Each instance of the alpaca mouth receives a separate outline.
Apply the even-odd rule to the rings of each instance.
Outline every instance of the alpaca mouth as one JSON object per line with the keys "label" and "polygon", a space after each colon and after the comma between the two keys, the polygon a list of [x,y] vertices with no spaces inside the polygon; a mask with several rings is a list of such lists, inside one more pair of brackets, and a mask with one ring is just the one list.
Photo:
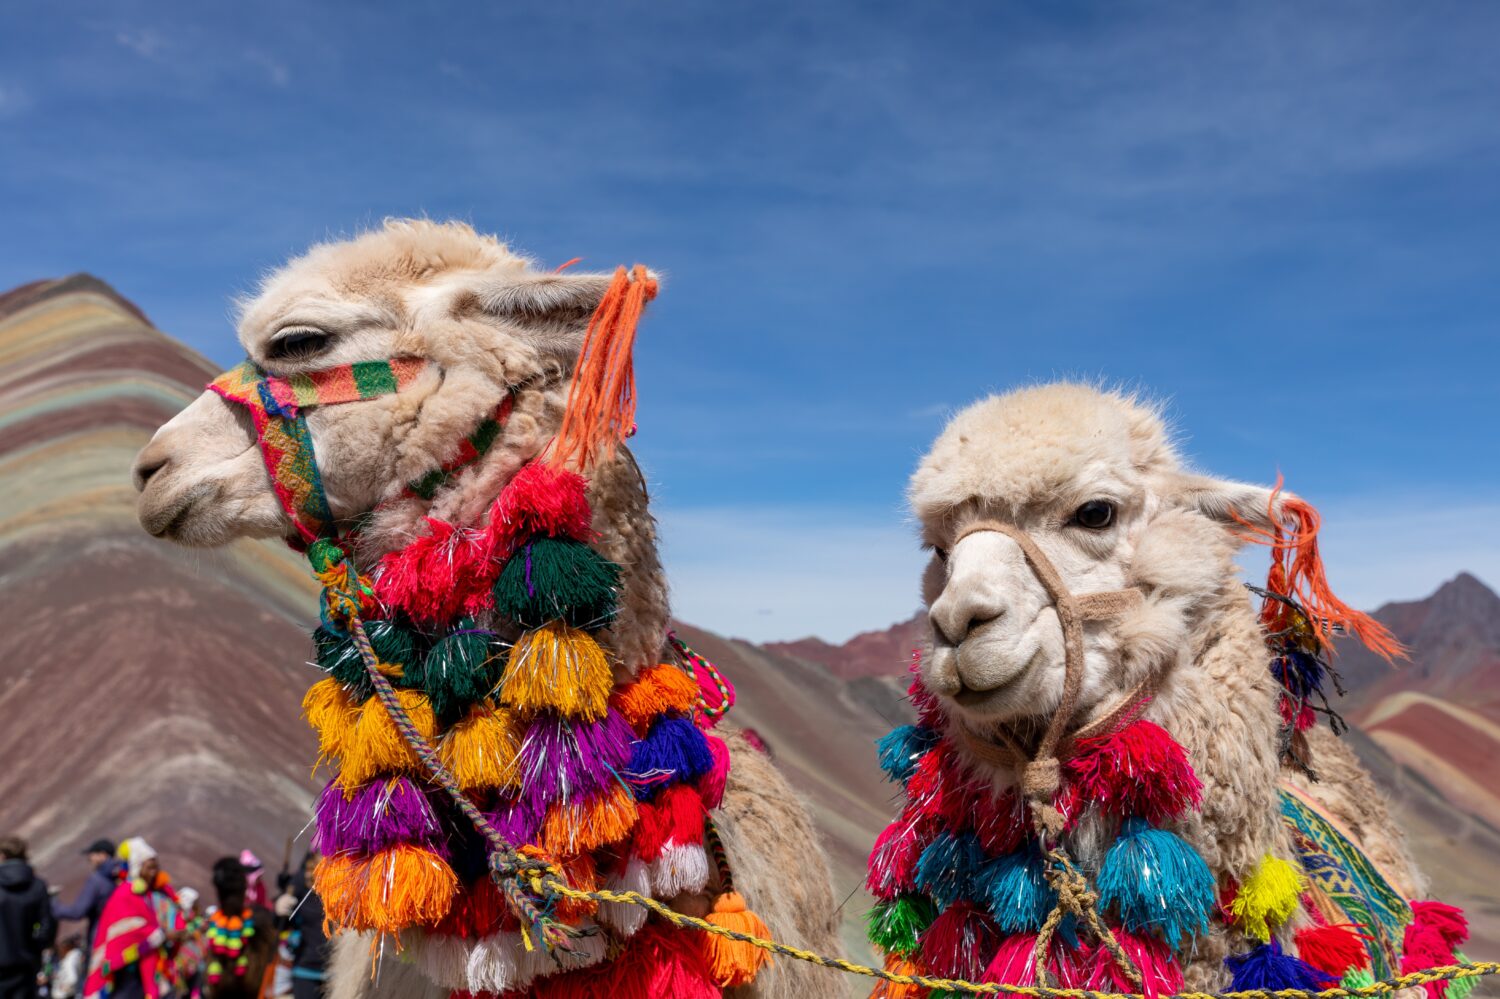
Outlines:
{"label": "alpaca mouth", "polygon": [[958,689],[949,695],[950,699],[961,708],[981,712],[1012,708],[1013,691],[1020,682],[1039,666],[1044,654],[1042,648],[1036,648],[1020,669],[1009,672],[998,682],[982,688],[971,686],[962,670],[958,670]]}
{"label": "alpaca mouth", "polygon": [[206,489],[201,485],[188,490],[172,501],[155,507],[148,506],[147,493],[143,491],[138,507],[139,520],[144,530],[153,537],[174,540],[181,534],[183,528],[192,517],[200,499],[205,495]]}

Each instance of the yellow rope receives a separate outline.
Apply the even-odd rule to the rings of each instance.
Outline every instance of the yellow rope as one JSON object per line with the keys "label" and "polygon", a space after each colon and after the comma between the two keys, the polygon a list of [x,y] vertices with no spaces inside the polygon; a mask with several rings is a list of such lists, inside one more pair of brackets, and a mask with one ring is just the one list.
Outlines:
{"label": "yellow rope", "polygon": [[[532,891],[542,896],[553,893],[577,900],[631,904],[649,909],[679,928],[690,928],[745,943],[769,952],[845,972],[904,985],[977,995],[1007,995],[1059,999],[1146,999],[1140,993],[1114,993],[1080,989],[1047,988],[898,974],[735,931],[674,910],[656,899],[636,892],[603,890],[589,891],[575,889],[549,872],[544,875],[533,873],[529,879]],[[1171,999],[1348,999],[1386,996],[1403,989],[1432,983],[1500,974],[1500,962],[1475,962],[1422,970],[1357,988],[1254,990],[1215,993],[1185,992],[1175,994]]]}

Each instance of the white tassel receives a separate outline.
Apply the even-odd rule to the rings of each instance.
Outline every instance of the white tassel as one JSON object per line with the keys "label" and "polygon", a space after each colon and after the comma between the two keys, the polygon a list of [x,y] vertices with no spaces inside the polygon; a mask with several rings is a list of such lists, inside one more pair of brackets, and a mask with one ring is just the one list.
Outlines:
{"label": "white tassel", "polygon": [[652,884],[652,894],[659,899],[669,899],[682,894],[691,894],[703,891],[707,886],[710,876],[708,857],[703,847],[695,844],[681,845],[669,842],[663,849],[659,858],[650,864],[649,876]]}
{"label": "white tassel", "polygon": [[423,975],[441,987],[451,991],[468,990],[468,943],[463,939],[455,936],[423,933],[414,933],[409,936],[403,933],[403,939],[416,965]]}
{"label": "white tassel", "polygon": [[[516,954],[517,964],[517,987],[529,984],[535,979],[587,967],[603,960],[607,954],[608,942],[604,934],[597,932],[590,936],[575,938],[571,941],[572,951],[557,950],[548,952],[538,945],[529,951],[518,950]],[[586,920],[578,924],[579,929],[590,928],[593,924]]]}
{"label": "white tassel", "polygon": [[[645,922],[649,911],[645,907],[619,902],[600,902],[597,917],[598,921],[615,930],[623,937],[629,937],[636,933]],[[627,864],[608,878],[605,884],[607,890],[619,892],[633,891],[648,897],[651,893],[650,874],[646,863],[631,855]]]}
{"label": "white tassel", "polygon": [[518,932],[500,932],[485,937],[475,942],[468,955],[466,969],[468,991],[501,993],[526,984],[520,980],[517,957],[523,946]]}

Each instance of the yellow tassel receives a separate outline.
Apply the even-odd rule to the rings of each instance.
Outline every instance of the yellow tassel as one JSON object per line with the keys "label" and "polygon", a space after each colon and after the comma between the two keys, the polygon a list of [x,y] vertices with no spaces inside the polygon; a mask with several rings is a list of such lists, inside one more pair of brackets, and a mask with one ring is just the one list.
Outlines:
{"label": "yellow tassel", "polygon": [[522,636],[511,650],[502,688],[503,702],[524,715],[550,709],[563,716],[597,720],[605,715],[613,682],[612,670],[603,650],[587,633],[557,620]]}
{"label": "yellow tassel", "polygon": [[582,802],[560,803],[551,806],[546,815],[540,842],[549,853],[560,856],[590,851],[624,841],[634,829],[638,819],[638,811],[632,794],[622,786],[616,784],[601,793]]}
{"label": "yellow tassel", "polygon": [[520,776],[517,760],[521,742],[522,730],[518,720],[511,711],[478,705],[445,733],[438,748],[440,759],[465,791],[520,787]]}
{"label": "yellow tassel", "polygon": [[430,851],[404,843],[375,855],[368,861],[369,869],[361,897],[361,913],[367,924],[358,928],[393,934],[407,928],[435,925],[448,914],[458,890],[458,879],[446,862]]}
{"label": "yellow tassel", "polygon": [[358,709],[352,702],[346,689],[332,678],[327,678],[312,685],[305,694],[302,705],[304,715],[318,735],[320,754],[327,759],[341,756],[358,716]]}
{"label": "yellow tassel", "polygon": [[639,732],[644,734],[653,720],[665,712],[673,710],[688,714],[697,706],[700,692],[697,683],[683,671],[670,664],[659,664],[641,671],[633,681],[615,693],[610,703]]}
{"label": "yellow tassel", "polygon": [[[377,697],[370,697],[359,709],[357,722],[342,744],[342,765],[338,783],[348,796],[359,786],[379,775],[394,773],[421,773],[421,763],[415,753],[407,744],[382,702]],[[397,691],[397,698],[419,734],[430,744],[435,739],[436,719],[427,697],[416,690]]]}
{"label": "yellow tassel", "polygon": [[1298,908],[1300,895],[1305,889],[1305,879],[1299,870],[1290,862],[1267,853],[1258,863],[1254,871],[1241,885],[1231,907],[1231,912],[1236,922],[1248,936],[1266,943],[1270,940],[1272,926],[1285,922]]}
{"label": "yellow tassel", "polygon": [[[771,956],[769,952],[751,944],[712,934],[705,933],[703,937],[706,963],[715,981],[723,988],[737,987],[752,982],[762,966],[770,962]],[[738,892],[731,891],[721,895],[715,900],[712,912],[707,915],[707,921],[723,928],[763,939],[769,938],[769,931],[763,920],[747,908],[745,901]]]}

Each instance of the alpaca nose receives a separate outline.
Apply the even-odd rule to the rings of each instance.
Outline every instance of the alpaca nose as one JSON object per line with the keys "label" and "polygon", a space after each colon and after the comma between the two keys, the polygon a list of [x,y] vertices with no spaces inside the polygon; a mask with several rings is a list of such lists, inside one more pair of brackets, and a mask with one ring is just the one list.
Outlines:
{"label": "alpaca nose", "polygon": [[971,590],[958,593],[952,592],[954,588],[950,586],[931,606],[929,616],[936,636],[940,642],[956,647],[962,643],[972,632],[1001,618],[1005,612],[1004,606],[986,594],[976,593]]}
{"label": "alpaca nose", "polygon": [[154,439],[138,454],[132,469],[132,479],[135,490],[141,492],[152,477],[166,467],[170,460],[170,454],[164,443]]}

